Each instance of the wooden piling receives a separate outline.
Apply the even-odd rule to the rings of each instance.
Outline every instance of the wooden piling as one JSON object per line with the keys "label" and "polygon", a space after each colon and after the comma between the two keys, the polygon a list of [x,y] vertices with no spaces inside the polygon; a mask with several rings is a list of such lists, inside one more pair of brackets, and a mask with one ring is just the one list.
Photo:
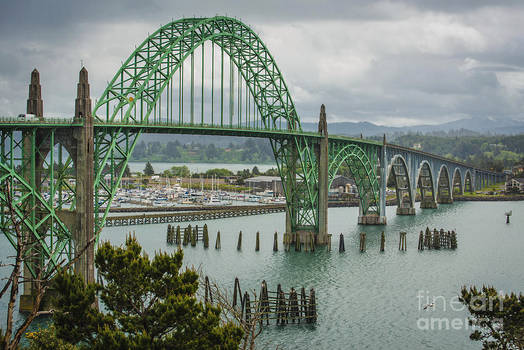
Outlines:
{"label": "wooden piling", "polygon": [[294,288],[292,287],[289,294],[289,303],[288,301],[289,308],[289,318],[291,319],[292,323],[294,323],[297,318],[299,323],[300,321],[300,315],[298,301],[298,296]]}
{"label": "wooden piling", "polygon": [[339,237],[339,252],[345,252],[345,250],[344,237],[342,233],[341,233]]}
{"label": "wooden piling", "polygon": [[360,252],[365,252],[366,250],[366,233],[361,233],[360,236]]}
{"label": "wooden piling", "polygon": [[329,234],[327,236],[327,248],[328,252],[331,252],[331,244],[332,236],[333,235]]}
{"label": "wooden piling", "polygon": [[190,233],[187,231],[189,231],[189,227],[186,227],[184,230],[183,241],[183,245],[186,247],[189,242],[189,237]]}
{"label": "wooden piling", "polygon": [[193,230],[192,234],[191,235],[191,246],[194,247],[196,246],[197,236],[198,236],[197,227],[199,226],[196,226]]}
{"label": "wooden piling", "polygon": [[199,232],[198,228],[199,228],[197,224],[194,229],[195,235],[195,240],[197,243],[199,239],[198,232]]}
{"label": "wooden piling", "polygon": [[436,229],[434,229],[434,233],[432,241],[433,241],[433,249],[435,249],[439,250],[440,248],[440,234],[438,230]]}
{"label": "wooden piling", "polygon": [[178,246],[179,245],[181,244],[181,232],[180,225],[177,225],[176,232],[175,242]]}
{"label": "wooden piling", "polygon": [[203,238],[204,248],[206,248],[206,250],[209,246],[209,237],[207,224],[204,224],[203,231]]}
{"label": "wooden piling", "polygon": [[380,251],[383,252],[385,251],[385,233],[386,232],[382,231],[381,238]]}
{"label": "wooden piling", "polygon": [[310,295],[308,309],[308,315],[307,322],[310,323],[315,323],[317,319],[316,303],[315,292],[313,288],[311,288],[310,291]]}
{"label": "wooden piling", "polygon": [[425,233],[424,242],[424,246],[429,249],[433,248],[432,247],[432,237],[431,232],[429,228],[430,227],[427,227]]}
{"label": "wooden piling", "polygon": [[310,247],[310,251],[313,252],[315,251],[315,234],[312,232],[310,232],[310,242],[311,246]]}
{"label": "wooden piling", "polygon": [[406,235],[408,233],[404,232],[400,232],[399,235],[399,250],[404,251],[406,251],[407,250]]}
{"label": "wooden piling", "polygon": [[456,249],[457,247],[457,240],[456,233],[453,229],[451,232],[451,249]]}
{"label": "wooden piling", "polygon": [[265,280],[263,280],[261,285],[260,300],[260,311],[261,315],[260,324],[262,325],[264,318],[266,319],[266,324],[269,325],[269,318],[270,308],[267,284]]}
{"label": "wooden piling", "polygon": [[239,250],[241,250],[242,242],[242,231],[239,232],[239,233],[237,245],[237,250],[241,251]]}
{"label": "wooden piling", "polygon": [[239,298],[242,299],[242,295],[240,287],[238,278],[236,276],[235,278],[233,296],[233,301],[232,306],[235,307],[238,305],[237,299]]}
{"label": "wooden piling", "polygon": [[213,299],[212,292],[208,276],[205,276],[205,304],[209,303],[207,302],[213,303]]}
{"label": "wooden piling", "polygon": [[259,231],[257,231],[256,236],[256,242],[255,251],[259,251],[260,249],[260,235]]}
{"label": "wooden piling", "polygon": [[296,237],[295,242],[295,251],[301,251],[301,246],[300,233],[296,233],[295,236]]}
{"label": "wooden piling", "polygon": [[419,237],[418,248],[419,251],[423,251],[424,249],[424,235],[423,231],[420,231]]}
{"label": "wooden piling", "polygon": [[217,234],[216,240],[215,249],[221,249],[220,231],[218,231]]}
{"label": "wooden piling", "polygon": [[[301,289],[301,302],[300,300],[301,306],[301,314],[305,317],[307,317],[308,310],[308,306],[306,296],[305,289],[303,286]],[[306,322],[307,324],[307,320],[306,318]]]}
{"label": "wooden piling", "polygon": [[273,251],[278,251],[278,235],[276,231],[274,234],[274,238]]}

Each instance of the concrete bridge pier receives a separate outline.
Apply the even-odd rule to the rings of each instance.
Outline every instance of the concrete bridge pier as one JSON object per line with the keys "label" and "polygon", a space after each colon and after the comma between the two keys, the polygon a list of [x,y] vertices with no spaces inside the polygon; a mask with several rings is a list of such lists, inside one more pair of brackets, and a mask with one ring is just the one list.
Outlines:
{"label": "concrete bridge pier", "polygon": [[[77,86],[77,97],[75,103],[75,120],[83,120],[83,126],[76,128],[73,132],[73,136],[76,141],[76,200],[75,226],[74,233],[75,255],[81,250],[93,239],[94,235],[94,126],[91,108],[90,89],[88,81],[88,73],[84,66],[80,72],[79,77],[79,82]],[[74,268],[75,272],[83,276],[85,282],[94,282],[94,241],[89,246],[82,254],[75,264]]]}
{"label": "concrete bridge pier", "polygon": [[[41,89],[40,78],[38,70],[35,68],[31,74],[31,80],[30,82],[26,113],[29,114],[33,114],[39,119],[43,119],[43,102],[41,94]],[[37,291],[37,287],[34,281],[28,265],[24,263],[23,272],[23,276],[25,280],[23,284],[23,292],[20,297],[19,309],[23,312],[27,312],[32,310],[34,297]],[[23,148],[24,158],[32,154],[32,142],[30,134],[26,132],[23,136]],[[28,230],[24,233],[30,236],[28,242],[29,246],[33,246],[34,252],[39,251],[38,246],[35,237],[32,236]],[[34,266],[38,266],[41,264],[40,257],[32,255],[30,262]],[[24,173],[24,179],[30,183],[32,182],[31,178],[30,169],[26,169]],[[39,186],[41,181],[35,181],[35,186]],[[24,208],[28,211],[35,208]]]}
{"label": "concrete bridge pier", "polygon": [[328,240],[328,194],[329,188],[328,181],[328,146],[329,142],[328,138],[327,121],[324,104],[321,107],[319,119],[318,130],[319,134],[323,136],[320,141],[317,152],[318,170],[318,216],[318,226],[319,224],[317,239],[317,244],[327,244]]}

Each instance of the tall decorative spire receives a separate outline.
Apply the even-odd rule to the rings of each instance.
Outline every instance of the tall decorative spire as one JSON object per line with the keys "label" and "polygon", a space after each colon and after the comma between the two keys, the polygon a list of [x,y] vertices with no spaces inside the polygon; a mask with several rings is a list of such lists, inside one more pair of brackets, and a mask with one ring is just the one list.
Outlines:
{"label": "tall decorative spire", "polygon": [[324,104],[322,104],[320,110],[319,122],[318,127],[318,132],[322,135],[326,137],[328,136],[327,124],[327,120],[326,115],[325,108]]}
{"label": "tall decorative spire", "polygon": [[90,87],[88,81],[88,72],[84,66],[80,71],[79,76],[79,82],[77,86],[77,97],[75,103],[75,119],[86,119],[92,117],[91,106],[90,91]]}
{"label": "tall decorative spire", "polygon": [[27,114],[33,114],[37,117],[43,119],[43,101],[41,95],[41,89],[39,73],[35,67],[31,74],[31,81],[29,85],[29,96],[27,102]]}

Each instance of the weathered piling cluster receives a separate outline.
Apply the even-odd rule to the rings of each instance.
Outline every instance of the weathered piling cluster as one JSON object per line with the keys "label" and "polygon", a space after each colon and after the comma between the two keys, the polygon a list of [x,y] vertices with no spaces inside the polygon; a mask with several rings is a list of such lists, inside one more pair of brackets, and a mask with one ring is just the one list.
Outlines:
{"label": "weathered piling cluster", "polygon": [[[176,226],[168,225],[167,229],[167,233],[166,240],[168,244],[186,245],[190,244],[195,247],[198,241],[202,241],[205,248],[209,248],[209,239],[207,223],[202,226],[195,225],[193,228],[190,224],[186,227],[182,228],[178,225]],[[180,234],[183,228],[183,235]]]}
{"label": "weathered piling cluster", "polygon": [[[252,300],[250,295],[246,290],[243,294],[237,277],[235,279],[233,294],[232,306],[241,313],[241,318],[248,322],[252,320],[268,325],[275,319],[277,325],[285,325],[291,323],[299,323],[302,321],[308,323],[314,323],[317,319],[317,308],[315,290],[311,288],[308,296],[304,287],[300,288],[300,294],[292,287],[288,293],[283,291],[281,284],[278,284],[276,291],[269,291],[265,279],[261,284],[260,294]],[[205,301],[208,302],[213,300],[211,293],[211,288],[208,288],[209,283],[206,276],[206,282]]]}
{"label": "weathered piling cluster", "polygon": [[419,237],[418,250],[422,251],[425,249],[457,249],[457,238],[455,230],[445,232],[444,229],[437,230],[436,228],[432,231],[427,227],[425,232],[420,231]]}

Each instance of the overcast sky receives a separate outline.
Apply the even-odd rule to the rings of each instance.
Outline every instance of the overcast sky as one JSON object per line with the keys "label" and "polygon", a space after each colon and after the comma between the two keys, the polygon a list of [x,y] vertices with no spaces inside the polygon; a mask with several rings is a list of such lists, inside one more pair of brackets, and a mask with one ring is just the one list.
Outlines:
{"label": "overcast sky", "polygon": [[302,120],[317,121],[320,103],[326,105],[329,121],[367,121],[392,126],[439,123],[465,118],[524,119],[524,1],[450,0],[416,0],[394,1],[344,0],[333,1],[295,0],[234,1],[214,0],[126,1],[62,0],[0,0],[0,115],[14,115],[25,112],[30,72],[35,66],[41,73],[45,114],[73,115],[76,84],[82,60],[90,74],[92,98],[98,98],[121,64],[138,45],[161,25],[182,17],[209,17],[217,14],[237,17],[254,29],[269,48],[284,76]]}

